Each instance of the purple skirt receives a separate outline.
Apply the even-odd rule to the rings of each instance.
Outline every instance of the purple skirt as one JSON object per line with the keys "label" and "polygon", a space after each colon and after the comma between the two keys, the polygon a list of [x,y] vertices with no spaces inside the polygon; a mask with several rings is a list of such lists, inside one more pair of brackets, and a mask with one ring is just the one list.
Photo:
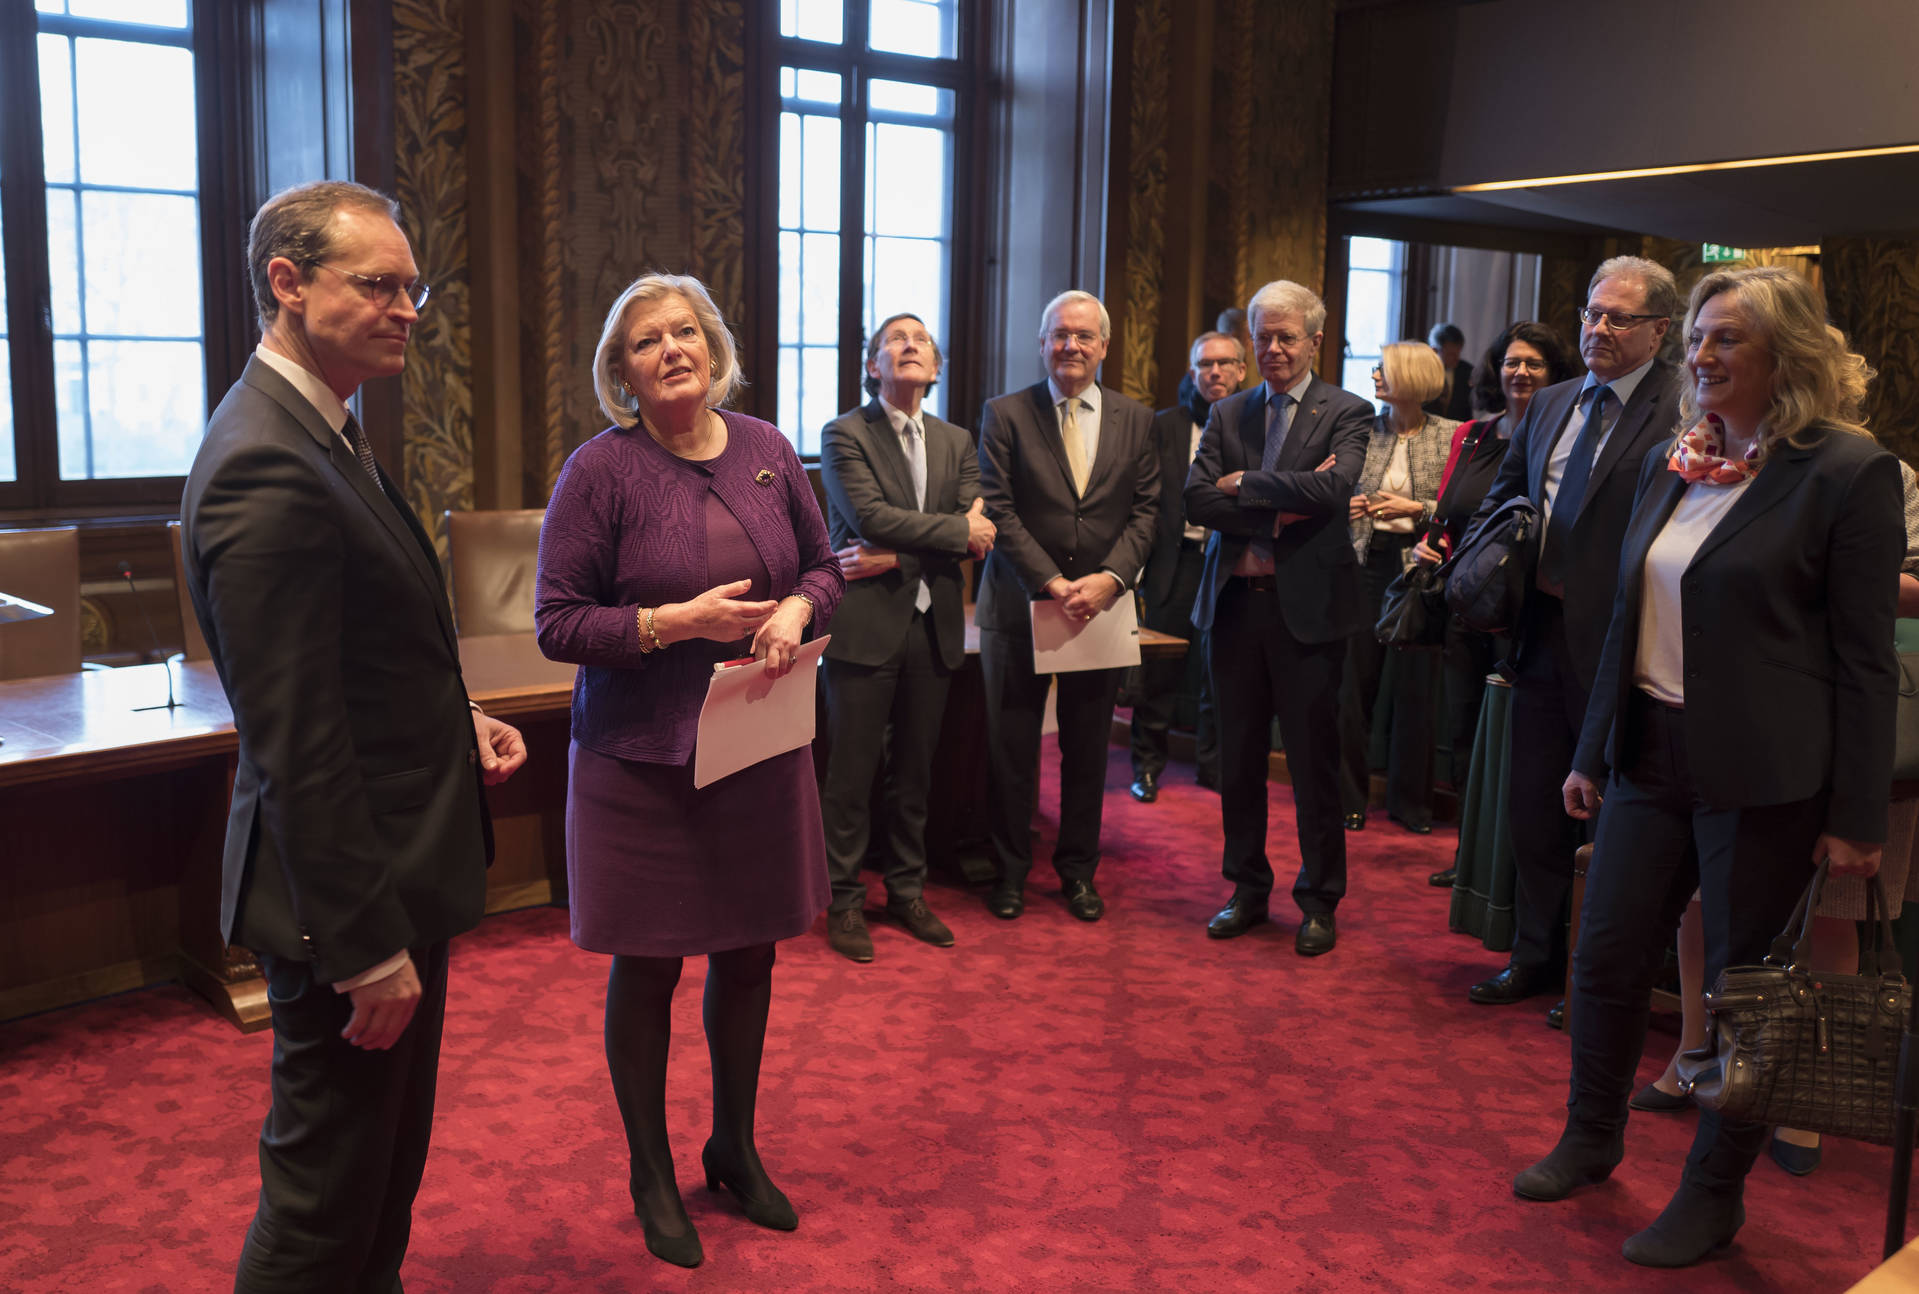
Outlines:
{"label": "purple skirt", "polygon": [[578,947],[598,953],[667,957],[703,954],[776,941],[806,932],[827,905],[830,893],[812,751],[806,746],[757,764],[697,791],[692,784],[692,766],[647,763],[607,757],[573,743],[570,749],[566,836],[572,936]]}

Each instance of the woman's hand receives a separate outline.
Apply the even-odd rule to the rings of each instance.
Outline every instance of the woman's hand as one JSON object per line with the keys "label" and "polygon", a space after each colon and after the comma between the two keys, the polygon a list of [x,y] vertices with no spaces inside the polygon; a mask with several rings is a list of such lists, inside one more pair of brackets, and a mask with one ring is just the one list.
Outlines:
{"label": "woman's hand", "polygon": [[1349,502],[1349,520],[1356,520],[1369,514],[1369,499],[1366,494],[1360,493],[1352,496]]}
{"label": "woman's hand", "polygon": [[1419,501],[1382,490],[1368,498],[1368,512],[1377,520],[1394,520],[1402,518],[1417,518],[1423,515],[1424,507]]}
{"label": "woman's hand", "polygon": [[699,638],[725,643],[734,642],[756,633],[780,605],[773,601],[740,601],[738,596],[751,589],[751,581],[743,579],[711,588],[689,602],[661,606],[654,612],[654,628],[663,643]]}
{"label": "woman's hand", "polygon": [[1602,797],[1598,786],[1593,780],[1575,770],[1569,774],[1562,788],[1565,811],[1570,817],[1581,820],[1590,819],[1597,813],[1601,805]]}
{"label": "woman's hand", "polygon": [[1883,849],[1881,844],[1846,840],[1829,834],[1821,834],[1815,843],[1812,854],[1814,864],[1830,858],[1830,873],[1835,876],[1842,875],[1872,876],[1879,870]]}
{"label": "woman's hand", "polygon": [[868,578],[881,574],[898,566],[898,557],[894,550],[867,545],[862,541],[855,542],[835,551],[843,576],[849,580]]}
{"label": "woman's hand", "polygon": [[752,644],[752,654],[755,659],[766,661],[766,676],[773,679],[781,678],[793,667],[803,634],[812,616],[813,607],[805,600],[794,595],[780,602],[774,612],[755,633]]}
{"label": "woman's hand", "polygon": [[1412,552],[1413,560],[1421,566],[1435,566],[1444,560],[1443,555],[1428,544],[1427,540],[1423,538],[1414,545]]}

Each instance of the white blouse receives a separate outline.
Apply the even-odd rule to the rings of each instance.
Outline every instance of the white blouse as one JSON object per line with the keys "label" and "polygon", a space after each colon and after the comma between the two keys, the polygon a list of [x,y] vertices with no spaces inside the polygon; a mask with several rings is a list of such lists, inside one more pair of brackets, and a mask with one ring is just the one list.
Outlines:
{"label": "white blouse", "polygon": [[1682,623],[1681,580],[1697,552],[1756,476],[1734,484],[1691,483],[1647,553],[1643,571],[1638,642],[1633,675],[1635,685],[1666,705],[1684,707],[1684,637]]}

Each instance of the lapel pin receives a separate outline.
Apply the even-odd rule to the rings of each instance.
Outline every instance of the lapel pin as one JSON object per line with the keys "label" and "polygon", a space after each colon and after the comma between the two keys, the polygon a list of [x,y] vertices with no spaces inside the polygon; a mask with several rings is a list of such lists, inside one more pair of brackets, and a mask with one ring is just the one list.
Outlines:
{"label": "lapel pin", "polygon": [[763,468],[758,471],[755,477],[756,482],[763,486],[772,484],[775,474],[770,468]]}

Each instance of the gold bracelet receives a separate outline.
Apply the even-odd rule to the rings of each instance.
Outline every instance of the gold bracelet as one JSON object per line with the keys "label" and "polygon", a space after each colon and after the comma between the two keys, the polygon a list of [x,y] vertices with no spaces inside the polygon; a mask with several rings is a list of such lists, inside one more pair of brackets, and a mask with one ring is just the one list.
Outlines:
{"label": "gold bracelet", "polygon": [[646,611],[645,625],[644,627],[646,635],[651,638],[651,646],[649,650],[657,651],[663,649],[664,645],[655,624],[656,607],[648,607]]}
{"label": "gold bracelet", "polygon": [[649,640],[647,629],[647,621],[649,617],[649,608],[636,605],[635,612],[635,623],[639,649],[642,654],[648,654],[654,650],[654,645]]}
{"label": "gold bracelet", "polygon": [[810,595],[802,591],[797,591],[789,596],[799,599],[809,607],[808,623],[809,625],[817,613],[817,605]]}

